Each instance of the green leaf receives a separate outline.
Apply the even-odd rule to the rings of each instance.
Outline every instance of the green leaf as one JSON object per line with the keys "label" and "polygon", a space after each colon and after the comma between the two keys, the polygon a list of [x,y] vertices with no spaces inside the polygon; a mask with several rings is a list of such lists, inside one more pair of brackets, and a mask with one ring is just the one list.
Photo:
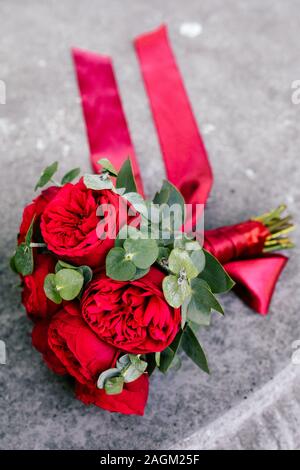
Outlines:
{"label": "green leaf", "polygon": [[175,358],[181,342],[183,332],[184,331],[180,330],[171,344],[164,350],[160,353],[160,359],[159,370],[164,373],[166,373],[169,368],[171,367],[173,362]]}
{"label": "green leaf", "polygon": [[115,280],[123,281],[127,281],[132,279],[136,273],[136,267],[131,260],[125,259],[126,253],[124,249],[120,247],[115,247],[110,250],[106,258],[106,275],[111,278]]}
{"label": "green leaf", "polygon": [[65,268],[70,269],[77,269],[77,267],[70,264],[62,260],[59,260],[56,264],[55,269],[55,273],[56,273],[61,270]]}
{"label": "green leaf", "polygon": [[111,378],[115,377],[120,376],[120,370],[117,368],[112,368],[102,372],[99,376],[97,382],[97,388],[99,389],[103,389],[105,384],[105,381]]}
{"label": "green leaf", "polygon": [[115,247],[123,247],[124,243],[127,238],[136,239],[140,238],[143,236],[141,232],[139,230],[132,226],[126,225],[124,225],[119,231],[115,241]]}
{"label": "green leaf", "polygon": [[[141,195],[135,192],[126,192],[126,193],[122,195],[123,199],[126,199],[131,205],[138,213],[143,215],[143,217],[148,217],[148,209],[146,203],[146,202]],[[136,213],[132,214],[135,215],[135,214]]]}
{"label": "green leaf", "polygon": [[151,239],[127,239],[124,243],[124,248],[126,252],[126,256],[132,261],[137,268],[142,269],[146,269],[150,267],[156,260],[158,255],[158,247],[156,241]]}
{"label": "green leaf", "polygon": [[77,268],[77,272],[78,270],[82,275],[84,279],[84,285],[88,284],[91,280],[93,276],[93,272],[91,268],[90,267],[86,265],[82,265]]}
{"label": "green leaf", "polygon": [[147,362],[143,361],[138,358],[138,356],[130,355],[129,356],[131,363],[130,365],[124,368],[121,372],[123,378],[125,383],[129,383],[134,381],[138,379],[145,371],[147,367]]}
{"label": "green leaf", "polygon": [[72,300],[78,296],[80,292],[84,282],[84,278],[82,274],[76,270],[72,269],[62,269],[55,274],[55,278],[54,280],[56,288],[62,298],[63,299],[68,301]]}
{"label": "green leaf", "polygon": [[134,276],[129,280],[131,280],[133,281],[141,278],[148,274],[150,270],[150,268],[144,269],[142,269],[136,268],[136,272]]}
{"label": "green leaf", "polygon": [[160,368],[160,364],[161,352],[156,352],[155,355],[155,362],[158,368],[159,366]]}
{"label": "green leaf", "polygon": [[167,265],[169,256],[170,254],[170,250],[168,248],[164,247],[159,247],[159,253],[157,259],[158,262]]}
{"label": "green leaf", "polygon": [[189,358],[201,369],[205,372],[209,373],[208,363],[204,352],[197,338],[191,328],[187,325],[183,333],[181,343],[182,348]]}
{"label": "green leaf", "polygon": [[[164,180],[162,187],[160,191],[159,196],[155,197],[153,202],[155,203],[162,204],[163,202],[159,202],[160,199],[164,199],[164,203],[165,203],[169,205],[170,206],[175,205],[175,204],[180,206],[182,210],[182,214],[186,213],[185,212],[185,203],[184,199],[182,195],[175,186],[168,181]],[[168,197],[165,196],[168,194]]]}
{"label": "green leaf", "polygon": [[226,272],[223,267],[215,257],[205,250],[203,250],[205,255],[206,261],[204,270],[200,273],[200,278],[204,279],[208,284],[213,293],[221,293],[229,291],[233,287],[235,283]]}
{"label": "green leaf", "polygon": [[153,199],[153,203],[159,205],[163,204],[167,204],[170,196],[170,188],[165,185],[163,185],[159,192],[156,193]]}
{"label": "green leaf", "polygon": [[55,274],[50,273],[46,276],[44,280],[44,290],[46,297],[50,299],[52,301],[57,304],[59,304],[63,301],[59,293],[56,288],[55,279]]}
{"label": "green leaf", "polygon": [[15,265],[15,255],[14,255],[10,258],[9,265],[11,269],[14,273],[18,274],[18,271]]}
{"label": "green leaf", "polygon": [[124,380],[122,376],[117,376],[106,380],[104,386],[106,394],[111,395],[116,395],[121,393],[123,389],[124,381]]}
{"label": "green leaf", "polygon": [[169,258],[169,269],[174,273],[179,275],[183,271],[184,271],[188,279],[195,278],[199,272],[196,266],[195,266],[187,252],[178,248],[176,248],[171,251]]}
{"label": "green leaf", "polygon": [[180,282],[178,277],[173,275],[169,275],[164,278],[162,286],[163,286],[163,290],[166,301],[174,308],[178,308],[182,305],[184,301],[191,293],[191,288],[188,282],[184,280]]}
{"label": "green leaf", "polygon": [[62,186],[63,185],[67,183],[69,183],[79,176],[81,170],[79,169],[81,168],[76,168],[72,169],[64,175],[61,181]]}
{"label": "green leaf", "polygon": [[130,354],[128,355],[132,365],[134,365],[134,366],[139,372],[144,373],[146,369],[147,365],[147,363],[141,359],[140,360],[140,355]]}
{"label": "green leaf", "polygon": [[188,306],[187,313],[188,318],[194,322],[200,324],[209,325],[210,321],[210,314],[212,309],[222,314],[225,314],[222,307],[215,296],[211,291],[209,285],[203,280],[198,278],[193,280],[191,284],[192,288],[192,293],[191,300]]}
{"label": "green leaf", "polygon": [[195,267],[197,268],[198,272],[199,273],[200,273],[204,270],[206,261],[206,258],[204,253],[202,249],[200,249],[196,251],[192,251],[192,253],[190,253],[190,257]]}
{"label": "green leaf", "polygon": [[179,231],[174,234],[175,239],[174,240],[174,248],[179,248],[183,250],[190,251],[196,250],[200,250],[201,248],[200,244],[186,234],[180,231]]}
{"label": "green leaf", "polygon": [[97,163],[101,165],[103,170],[107,171],[110,175],[115,177],[118,175],[118,171],[116,169],[110,161],[110,160],[106,158],[101,158]]}
{"label": "green leaf", "polygon": [[107,190],[113,189],[113,184],[111,180],[108,175],[109,174],[94,175],[96,174],[86,174],[83,179],[85,186],[90,189],[95,190],[102,190],[109,189]]}
{"label": "green leaf", "polygon": [[28,246],[30,246],[31,240],[32,240],[33,230],[35,219],[35,214],[32,219],[29,227],[25,237],[25,244]]}
{"label": "green leaf", "polygon": [[56,172],[58,168],[58,163],[57,161],[52,164],[44,169],[35,187],[35,191],[40,187],[42,187],[46,185],[51,179]]}
{"label": "green leaf", "polygon": [[118,174],[116,183],[116,187],[119,188],[125,188],[125,192],[127,193],[131,193],[132,192],[137,193],[137,189],[132,169],[131,163],[129,159],[127,159],[122,166]]}
{"label": "green leaf", "polygon": [[192,297],[187,297],[184,301],[181,307],[181,326],[182,330],[183,330],[187,320],[187,316],[188,306],[190,302],[191,298]]}
{"label": "green leaf", "polygon": [[21,243],[21,244],[17,246],[16,251],[14,257],[14,265],[18,273],[22,274],[24,276],[32,274],[34,267],[33,253],[32,248],[25,243]]}

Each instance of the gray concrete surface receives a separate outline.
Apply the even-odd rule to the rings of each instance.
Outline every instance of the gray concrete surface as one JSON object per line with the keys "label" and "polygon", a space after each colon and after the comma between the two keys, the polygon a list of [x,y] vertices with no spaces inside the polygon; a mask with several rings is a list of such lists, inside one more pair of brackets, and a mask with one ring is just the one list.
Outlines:
{"label": "gray concrete surface", "polygon": [[[262,448],[287,448],[300,446],[299,409],[295,403],[294,381],[299,379],[300,366],[291,366],[292,343],[300,338],[299,305],[299,250],[295,249],[278,285],[269,317],[263,318],[256,315],[231,294],[224,298],[226,314],[225,319],[215,318],[211,327],[200,334],[209,358],[212,374],[207,378],[185,359],[180,373],[153,376],[148,406],[144,417],[126,417],[87,407],[75,400],[69,382],[50,373],[30,344],[30,323],[26,318],[15,287],[16,279],[7,269],[23,205],[33,197],[33,188],[40,170],[55,159],[60,159],[62,173],[73,165],[88,169],[88,150],[69,51],[71,46],[77,46],[113,56],[123,100],[148,193],[157,189],[163,171],[159,149],[131,41],[134,36],[165,22],[169,25],[172,42],[198,121],[201,125],[215,174],[215,185],[206,213],[206,227],[236,222],[287,201],[296,218],[300,195],[299,182],[300,106],[291,103],[291,83],[300,77],[299,42],[300,0],[202,0],[122,0],[99,1],[0,0],[1,37],[0,42],[0,79],[6,82],[7,94],[6,105],[0,105],[1,210],[0,269],[0,339],[7,343],[7,365],[0,365],[0,448],[35,449],[150,449],[189,446],[189,435],[195,447],[206,446],[200,434],[210,428],[216,434],[215,423],[225,422],[233,441],[219,442],[217,433],[211,447]],[[255,397],[266,390],[272,400],[272,379],[277,382],[274,403],[267,401],[265,417],[256,423],[259,432],[253,435],[251,409],[255,413]],[[189,38],[179,34],[180,24],[191,21],[199,22],[203,29],[199,37]],[[276,435],[272,442],[267,438],[269,429],[274,429],[274,419],[269,411],[278,409],[278,400],[289,408],[289,413],[277,414]],[[239,416],[249,417],[248,426],[243,426],[243,438],[238,443],[234,437],[240,423]],[[279,394],[281,373],[286,377]],[[246,399],[251,404],[244,416]],[[294,437],[286,440],[287,432]]]}

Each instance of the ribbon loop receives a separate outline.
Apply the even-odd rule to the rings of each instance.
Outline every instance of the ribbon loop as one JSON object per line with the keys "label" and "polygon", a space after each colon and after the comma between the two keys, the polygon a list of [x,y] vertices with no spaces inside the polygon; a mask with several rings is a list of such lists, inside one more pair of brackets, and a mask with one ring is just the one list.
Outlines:
{"label": "ribbon loop", "polygon": [[213,178],[211,169],[204,145],[200,135],[186,91],[170,45],[168,40],[166,27],[163,26],[153,32],[139,37],[135,40],[135,46],[158,134],[161,148],[165,162],[168,179],[181,191],[187,204],[205,204],[211,188]]}
{"label": "ribbon loop", "polygon": [[109,158],[116,168],[119,169],[126,159],[130,157],[137,186],[140,193],[143,194],[143,188],[142,181],[132,142],[130,136],[113,70],[111,58],[78,49],[72,49],[74,63],[77,74],[77,79],[82,101],[83,112],[85,120],[90,150],[90,156],[93,169],[98,173],[100,167],[98,162],[100,158]]}

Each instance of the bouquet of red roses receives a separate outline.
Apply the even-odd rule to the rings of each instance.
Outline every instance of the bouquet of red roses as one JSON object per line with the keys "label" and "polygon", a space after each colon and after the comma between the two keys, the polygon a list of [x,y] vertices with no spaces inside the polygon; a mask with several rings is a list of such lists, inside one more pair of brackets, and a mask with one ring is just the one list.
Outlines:
{"label": "bouquet of red roses", "polygon": [[[212,311],[224,314],[216,295],[232,288],[234,282],[217,258],[227,264],[247,249],[250,256],[281,246],[286,247],[290,243],[282,234],[289,229],[288,220],[280,218],[282,208],[256,220],[206,233],[203,249],[197,233],[184,233],[185,208],[183,198],[175,186],[166,181],[153,200],[146,200],[138,193],[129,159],[118,172],[108,159],[100,159],[102,173],[83,176],[77,183],[71,182],[79,176],[80,169],[70,170],[60,182],[47,188],[25,208],[19,232],[16,251],[11,261],[11,267],[22,277],[22,301],[30,318],[34,323],[32,334],[33,345],[42,355],[47,365],[57,374],[67,374],[74,377],[76,396],[86,404],[94,404],[107,410],[130,414],[143,414],[148,395],[149,377],[156,367],[164,373],[180,361],[177,353],[181,348],[203,371],[208,372],[207,360],[195,333],[200,326],[209,324]],[[36,190],[52,181],[58,165],[55,163],[44,170],[36,186]]]}

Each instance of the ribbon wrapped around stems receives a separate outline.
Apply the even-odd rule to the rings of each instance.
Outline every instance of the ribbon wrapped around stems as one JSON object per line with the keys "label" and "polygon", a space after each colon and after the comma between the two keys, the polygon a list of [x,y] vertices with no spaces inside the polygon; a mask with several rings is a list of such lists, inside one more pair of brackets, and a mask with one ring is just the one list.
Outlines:
{"label": "ribbon wrapped around stems", "polygon": [[[187,203],[193,206],[206,203],[213,181],[213,177],[207,154],[168,39],[166,27],[162,26],[153,32],[138,37],[135,41],[137,55],[159,138],[168,178],[182,193]],[[88,136],[92,164],[94,168],[98,168],[97,161],[102,157],[109,158],[118,169],[126,158],[130,157],[139,190],[143,191],[141,177],[120,99],[111,61],[109,58],[74,48],[73,54]],[[260,314],[267,313],[276,282],[287,261],[285,256],[277,254],[267,254],[271,249],[290,247],[272,241],[272,234],[263,220],[257,220],[205,232],[204,247],[218,258],[229,274],[236,282],[236,290],[245,301]],[[193,222],[201,214],[193,213]]]}

